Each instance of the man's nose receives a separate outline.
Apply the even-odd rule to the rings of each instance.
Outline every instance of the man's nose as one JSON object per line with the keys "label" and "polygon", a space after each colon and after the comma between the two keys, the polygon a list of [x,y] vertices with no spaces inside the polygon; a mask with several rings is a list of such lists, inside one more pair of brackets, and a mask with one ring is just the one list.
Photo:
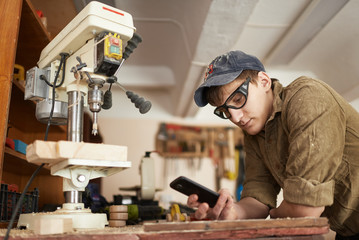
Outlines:
{"label": "man's nose", "polygon": [[241,109],[233,109],[229,108],[228,110],[231,115],[230,121],[231,119],[231,121],[236,123],[240,122],[240,121],[243,116],[243,110]]}

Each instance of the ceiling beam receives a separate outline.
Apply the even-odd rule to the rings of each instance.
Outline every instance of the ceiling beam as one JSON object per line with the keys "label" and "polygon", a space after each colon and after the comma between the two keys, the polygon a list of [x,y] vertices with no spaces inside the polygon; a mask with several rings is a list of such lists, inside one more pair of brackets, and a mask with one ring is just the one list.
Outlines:
{"label": "ceiling beam", "polygon": [[307,7],[291,27],[273,48],[265,58],[263,61],[265,65],[288,65],[299,53],[330,21],[344,6],[350,0],[314,0],[309,3]]}

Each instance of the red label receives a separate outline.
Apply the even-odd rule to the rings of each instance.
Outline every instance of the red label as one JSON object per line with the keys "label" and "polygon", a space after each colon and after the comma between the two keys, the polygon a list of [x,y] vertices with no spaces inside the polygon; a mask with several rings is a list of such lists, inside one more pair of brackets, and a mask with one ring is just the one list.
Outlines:
{"label": "red label", "polygon": [[103,7],[103,9],[114,13],[118,14],[122,16],[124,16],[124,14],[120,12],[110,9],[106,7]]}

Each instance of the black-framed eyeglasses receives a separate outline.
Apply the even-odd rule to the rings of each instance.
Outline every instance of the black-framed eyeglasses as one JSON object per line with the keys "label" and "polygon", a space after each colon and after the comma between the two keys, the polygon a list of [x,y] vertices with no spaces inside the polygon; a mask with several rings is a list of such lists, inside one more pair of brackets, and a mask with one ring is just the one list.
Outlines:
{"label": "black-framed eyeglasses", "polygon": [[228,109],[230,108],[233,109],[239,109],[243,107],[246,103],[248,95],[248,91],[249,83],[251,79],[250,77],[247,77],[246,81],[239,86],[227,99],[224,104],[215,108],[214,113],[214,114],[223,119],[227,119],[231,118],[231,115]]}

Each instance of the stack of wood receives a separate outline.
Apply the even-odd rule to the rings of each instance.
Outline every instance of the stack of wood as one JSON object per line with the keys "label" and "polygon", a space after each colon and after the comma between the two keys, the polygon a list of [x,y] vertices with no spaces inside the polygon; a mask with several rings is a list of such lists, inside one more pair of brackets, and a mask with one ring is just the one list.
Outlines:
{"label": "stack of wood", "polygon": [[111,227],[119,227],[126,226],[126,220],[128,220],[128,206],[124,205],[112,205],[109,210],[110,214],[109,225]]}

